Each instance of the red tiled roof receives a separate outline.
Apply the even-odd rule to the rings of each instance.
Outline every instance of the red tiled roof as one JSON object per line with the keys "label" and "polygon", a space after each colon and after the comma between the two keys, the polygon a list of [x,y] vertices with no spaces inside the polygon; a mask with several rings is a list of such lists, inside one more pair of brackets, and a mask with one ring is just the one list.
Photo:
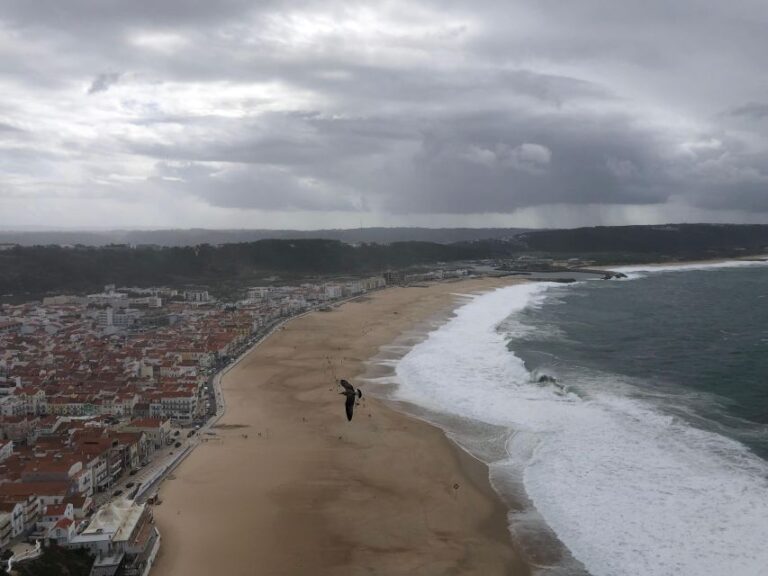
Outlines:
{"label": "red tiled roof", "polygon": [[45,508],[44,515],[47,516],[61,516],[65,514],[67,506],[66,504],[52,504],[54,505],[49,505]]}
{"label": "red tiled roof", "polygon": [[66,529],[73,524],[73,520],[72,520],[68,518],[62,518],[55,524],[54,528],[57,528]]}
{"label": "red tiled roof", "polygon": [[159,428],[163,424],[165,420],[161,418],[143,418],[134,420],[130,423],[128,427],[135,428]]}
{"label": "red tiled roof", "polygon": [[0,485],[0,498],[18,496],[28,496],[32,495],[41,496],[65,496],[69,489],[69,482],[7,482]]}

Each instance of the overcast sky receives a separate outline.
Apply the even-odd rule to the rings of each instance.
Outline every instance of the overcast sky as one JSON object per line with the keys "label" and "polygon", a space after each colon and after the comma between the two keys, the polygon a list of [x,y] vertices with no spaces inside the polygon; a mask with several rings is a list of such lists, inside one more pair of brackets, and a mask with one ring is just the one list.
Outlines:
{"label": "overcast sky", "polygon": [[688,221],[768,222],[768,3],[764,0],[648,0],[633,2],[598,0],[540,0],[359,2],[251,0],[0,0],[0,226],[97,227],[319,228],[394,225],[459,226],[561,226]]}

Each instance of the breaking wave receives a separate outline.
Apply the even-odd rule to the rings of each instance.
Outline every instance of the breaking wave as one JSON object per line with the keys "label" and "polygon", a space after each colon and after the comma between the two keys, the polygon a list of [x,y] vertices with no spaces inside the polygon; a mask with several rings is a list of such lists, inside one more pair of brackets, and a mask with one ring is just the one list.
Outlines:
{"label": "breaking wave", "polygon": [[[768,465],[736,440],[694,427],[681,418],[665,413],[656,405],[622,393],[626,387],[577,387],[579,394],[550,371],[530,373],[521,359],[507,349],[510,336],[530,329],[515,321],[515,315],[530,305],[540,305],[553,284],[518,284],[476,297],[456,310],[455,316],[416,345],[397,364],[394,398],[465,424],[447,426],[449,435],[489,463],[494,484],[501,493],[523,489],[534,510],[510,513],[511,532],[529,532],[530,517],[541,517],[575,558],[594,576],[638,575],[653,576],[759,576],[768,564]],[[486,443],[497,445],[493,450],[464,433],[485,426],[506,432],[487,436]]]}

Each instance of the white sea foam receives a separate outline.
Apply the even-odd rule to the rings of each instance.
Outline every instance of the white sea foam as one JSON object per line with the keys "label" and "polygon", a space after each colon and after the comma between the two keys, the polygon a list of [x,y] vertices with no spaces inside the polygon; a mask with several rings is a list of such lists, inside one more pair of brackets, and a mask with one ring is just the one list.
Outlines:
{"label": "white sea foam", "polygon": [[654,264],[623,266],[612,268],[613,271],[620,272],[627,274],[630,279],[638,277],[644,273],[670,272],[691,271],[705,271],[709,270],[713,271],[726,268],[739,268],[764,266],[768,265],[768,261],[756,260],[723,260],[725,261],[698,263],[694,262],[685,264]]}
{"label": "white sea foam", "polygon": [[537,510],[569,550],[595,576],[639,575],[650,576],[759,576],[768,573],[768,465],[732,439],[696,429],[640,400],[620,396],[621,392],[600,389],[584,399],[553,386],[533,383],[521,360],[507,350],[505,336],[497,328],[501,320],[539,299],[551,284],[521,284],[479,296],[457,310],[455,317],[412,349],[395,367],[399,385],[395,397],[428,409],[508,428],[506,458],[494,467],[516,473]]}

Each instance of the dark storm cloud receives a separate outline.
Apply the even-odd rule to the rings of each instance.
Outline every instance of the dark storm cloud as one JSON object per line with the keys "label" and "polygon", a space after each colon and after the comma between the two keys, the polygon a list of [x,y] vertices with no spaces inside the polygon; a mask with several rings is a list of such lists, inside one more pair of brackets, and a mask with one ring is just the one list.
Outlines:
{"label": "dark storm cloud", "polygon": [[612,118],[596,122],[591,118],[517,117],[498,111],[482,115],[460,118],[437,125],[423,136],[420,149],[411,162],[408,171],[401,172],[400,186],[420,192],[400,198],[388,197],[388,208],[399,211],[436,211],[456,213],[483,212],[507,212],[521,207],[564,202],[578,204],[605,203],[624,203],[645,204],[665,201],[671,193],[663,155],[664,143],[654,134],[633,128],[626,119]]}
{"label": "dark storm cloud", "polygon": [[551,205],[610,206],[677,203],[717,210],[768,212],[768,98],[763,81],[768,10],[763,2],[747,0],[734,7],[709,0],[632,4],[591,0],[568,4],[554,0],[396,3],[203,1],[7,0],[0,12],[0,82],[8,110],[0,109],[0,154],[39,155],[40,161],[27,160],[0,190],[15,186],[45,195],[55,186],[132,196],[145,188],[230,209],[337,211],[369,210],[382,213],[509,213],[522,208]]}

